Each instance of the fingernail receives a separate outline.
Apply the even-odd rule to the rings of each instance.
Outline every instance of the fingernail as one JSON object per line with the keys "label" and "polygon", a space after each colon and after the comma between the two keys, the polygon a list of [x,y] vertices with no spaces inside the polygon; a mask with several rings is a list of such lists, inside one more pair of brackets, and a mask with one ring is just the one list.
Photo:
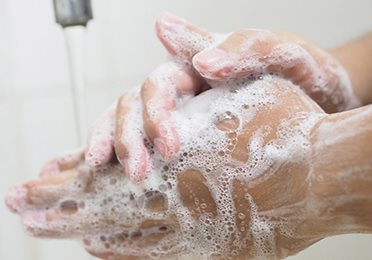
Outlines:
{"label": "fingernail", "polygon": [[197,65],[202,67],[205,69],[212,69],[216,67],[220,67],[222,64],[226,63],[227,57],[227,53],[223,50],[219,48],[213,48],[215,49],[200,52],[194,56],[193,60],[196,64]]}
{"label": "fingernail", "polygon": [[169,157],[168,153],[168,149],[166,143],[164,139],[160,137],[154,139],[154,144],[156,148],[163,157],[165,158]]}
{"label": "fingernail", "polygon": [[195,55],[192,62],[195,69],[205,78],[213,80],[226,80],[230,79],[234,77],[234,69],[239,63],[235,56],[219,48],[217,48],[207,51],[200,52],[200,53]]}

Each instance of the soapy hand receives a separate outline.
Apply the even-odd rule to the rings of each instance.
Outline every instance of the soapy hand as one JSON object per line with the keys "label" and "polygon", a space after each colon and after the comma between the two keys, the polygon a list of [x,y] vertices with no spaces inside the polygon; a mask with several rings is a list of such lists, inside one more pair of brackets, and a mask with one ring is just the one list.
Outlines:
{"label": "soapy hand", "polygon": [[[273,32],[265,30],[249,29],[239,30],[229,34],[222,34],[210,33],[170,14],[163,14],[157,21],[157,35],[172,56],[188,60],[192,57],[193,66],[204,79],[215,81],[223,81],[263,74],[274,74],[291,81],[297,85],[328,113],[343,111],[360,105],[353,92],[350,80],[347,73],[332,55],[291,33],[283,32]],[[196,43],[202,42],[207,48],[199,52],[200,48]],[[207,36],[209,42],[201,41]]]}
{"label": "soapy hand", "polygon": [[[148,171],[146,150],[140,153],[136,152],[137,146],[143,146],[143,140],[145,139],[152,143],[165,160],[170,160],[175,158],[180,149],[179,136],[175,128],[172,112],[178,108],[195,95],[209,88],[207,84],[193,68],[191,62],[193,55],[211,45],[214,41],[214,36],[204,31],[190,25],[180,37],[193,37],[193,44],[182,50],[176,55],[156,68],[142,84],[140,94],[143,106],[142,113],[144,125],[143,131],[137,131],[137,133],[126,133],[132,128],[124,126],[131,123],[130,114],[124,106],[130,106],[132,98],[125,94],[98,120],[93,129],[86,152],[87,161],[91,167],[100,167],[108,163],[115,155],[119,161],[125,168],[131,179],[138,182],[147,177]],[[163,40],[167,29],[169,16],[164,15],[159,18],[156,25],[158,36]],[[142,162],[142,166],[137,168],[138,162]],[[167,39],[170,41],[175,39]]]}
{"label": "soapy hand", "polygon": [[[194,94],[202,89],[202,79],[193,72],[190,66],[180,61],[174,60],[170,60],[162,64],[155,69],[145,81],[140,89],[135,89],[130,92],[124,93],[97,121],[94,125],[85,154],[87,162],[91,167],[98,168],[104,166],[111,160],[118,160],[124,167],[128,176],[132,181],[139,182],[146,178],[148,174],[148,154],[145,148],[145,142],[153,144],[165,160],[170,160],[175,158],[180,148],[179,136],[175,128],[172,112],[194,96]],[[136,109],[133,109],[133,104],[137,104]],[[138,104],[138,99],[141,104]]]}
{"label": "soapy hand", "polygon": [[[184,144],[175,160],[170,163],[162,160],[159,153],[149,144],[135,147],[139,154],[144,148],[148,156],[150,176],[140,185],[132,185],[118,162],[110,162],[99,169],[89,166],[82,151],[71,153],[62,159],[49,163],[41,178],[16,187],[11,190],[6,200],[9,208],[20,215],[27,232],[34,236],[79,239],[90,253],[105,259],[124,259],[154,257],[174,257],[178,255],[197,254],[216,257],[251,257],[262,255],[283,257],[282,248],[292,253],[321,238],[321,232],[304,240],[302,233],[294,228],[309,217],[314,218],[304,207],[307,197],[311,196],[307,180],[311,178],[307,165],[308,161],[311,129],[316,122],[326,114],[294,86],[282,80],[269,77],[255,83],[249,82],[212,90],[190,100],[189,104],[174,115],[177,130]],[[123,133],[121,137],[141,134],[142,116],[138,109],[142,104],[137,90],[127,94],[119,100],[117,107],[125,110],[131,122],[124,121],[126,130],[116,132]],[[284,158],[275,158],[281,153],[290,147],[293,151]],[[292,144],[287,141],[303,136],[300,142]],[[286,239],[285,232],[292,232],[292,236]],[[123,124],[115,127],[122,130]]]}
{"label": "soapy hand", "polygon": [[[99,167],[106,164],[116,156],[132,180],[139,182],[148,176],[148,155],[143,143],[145,139],[153,144],[166,161],[175,158],[180,148],[179,136],[175,128],[172,112],[183,105],[188,99],[212,87],[216,87],[228,80],[238,78],[258,78],[267,73],[279,75],[297,84],[324,109],[328,112],[340,111],[356,106],[358,102],[353,95],[349,79],[345,71],[332,56],[291,34],[257,30],[241,30],[228,35],[210,33],[170,14],[163,14],[158,19],[156,25],[156,31],[159,38],[172,56],[172,58],[155,69],[142,85],[141,90],[141,98],[143,105],[143,129],[124,127],[134,121],[129,119],[133,112],[129,113],[125,107],[130,105],[132,96],[125,94],[97,121],[91,135],[86,153],[87,161],[91,167]],[[136,147],[142,147],[140,152],[136,151]],[[125,131],[135,131],[130,134]]]}
{"label": "soapy hand", "polygon": [[[231,82],[226,86],[210,90],[192,99],[181,109],[173,113],[176,127],[183,145],[175,159],[170,162],[162,160],[159,152],[149,143],[144,143],[149,158],[149,177],[139,185],[132,185],[118,162],[112,161],[100,168],[90,167],[81,151],[69,154],[62,159],[49,163],[49,169],[38,179],[11,189],[6,199],[9,209],[20,215],[26,231],[35,236],[79,239],[90,253],[105,259],[174,258],[180,255],[208,256],[213,259],[243,259],[259,257],[282,258],[302,250],[317,241],[329,235],[366,230],[366,221],[359,223],[360,211],[354,210],[354,206],[372,199],[367,189],[357,190],[344,199],[345,187],[349,191],[355,186],[342,185],[341,191],[336,189],[331,181],[325,188],[322,184],[337,174],[331,171],[339,166],[331,164],[334,153],[326,154],[323,150],[343,150],[348,144],[335,147],[333,142],[345,140],[356,142],[355,138],[344,137],[342,132],[336,137],[332,129],[342,128],[344,124],[338,124],[343,115],[331,116],[326,114],[296,86],[287,81],[274,76],[264,76],[258,81]],[[134,120],[123,133],[138,133],[141,129],[141,115],[138,110],[142,104],[137,90],[128,94],[129,100],[122,99],[125,111],[129,113],[136,111],[130,118]],[[356,130],[358,120],[354,116],[351,122],[345,122]],[[367,162],[371,149],[367,147],[363,153]],[[371,179],[365,180],[362,185],[371,185]],[[357,176],[350,171],[354,185]],[[326,139],[324,133],[330,130],[332,134]],[[349,178],[344,171],[341,179]],[[362,157],[358,157],[358,165],[362,164]],[[358,212],[354,217],[350,212]]]}
{"label": "soapy hand", "polygon": [[225,41],[212,48],[201,52],[194,56],[193,60],[193,64],[197,71],[205,78],[220,81],[245,77],[255,74],[274,74],[291,81],[298,86],[323,108],[326,112],[330,113],[347,110],[355,107],[359,105],[357,100],[353,93],[351,83],[346,72],[337,61],[337,60],[328,53],[290,33],[274,32],[263,30],[251,30],[247,29],[234,32],[227,37]]}
{"label": "soapy hand", "polygon": [[[170,14],[163,14],[158,19],[156,25],[157,35],[172,57],[169,61],[162,64],[154,71],[142,85],[141,96],[143,108],[144,131],[141,136],[130,135],[140,144],[144,134],[166,160],[174,159],[179,150],[179,136],[175,128],[172,112],[183,105],[190,98],[212,87],[217,87],[230,79],[245,78],[255,79],[267,74],[273,74],[290,80],[297,85],[315,101],[327,112],[342,111],[354,107],[359,104],[353,93],[348,75],[333,56],[292,34],[286,33],[278,33],[262,30],[242,30],[227,34],[210,33]],[[115,151],[120,162],[124,165],[135,165],[132,161],[147,161],[145,152],[134,155],[134,151],[128,141],[120,138],[120,132],[113,136],[103,135],[101,131],[94,131],[90,140],[98,140],[107,137],[99,142],[92,142],[87,151],[96,165],[104,165],[112,157]],[[147,177],[146,166],[126,171],[139,182]],[[116,122],[127,121],[122,109],[116,109]],[[126,136],[124,131],[122,136]],[[102,126],[101,122],[98,127]]]}

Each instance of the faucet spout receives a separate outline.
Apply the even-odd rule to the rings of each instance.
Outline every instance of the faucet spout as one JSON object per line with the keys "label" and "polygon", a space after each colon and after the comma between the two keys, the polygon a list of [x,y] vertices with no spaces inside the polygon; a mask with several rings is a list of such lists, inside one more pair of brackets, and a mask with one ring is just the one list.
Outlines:
{"label": "faucet spout", "polygon": [[82,26],[86,26],[89,20],[91,20],[93,17],[91,5],[91,0],[53,0],[54,6],[54,10],[56,22],[63,27],[75,26],[79,25]]}

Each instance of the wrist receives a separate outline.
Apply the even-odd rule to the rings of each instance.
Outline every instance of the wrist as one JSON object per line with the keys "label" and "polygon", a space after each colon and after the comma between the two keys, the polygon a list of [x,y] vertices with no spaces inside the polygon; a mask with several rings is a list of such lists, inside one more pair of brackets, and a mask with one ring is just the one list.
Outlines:
{"label": "wrist", "polygon": [[353,88],[355,95],[360,99],[362,104],[364,105],[372,103],[372,73],[371,75],[372,67],[372,32],[363,37],[350,43],[344,45],[340,47],[330,50],[330,52],[340,63],[345,69],[350,78]]}
{"label": "wrist", "polygon": [[333,228],[332,233],[339,233],[362,232],[372,231],[372,128],[372,106],[367,106],[358,109],[332,115],[325,118],[314,132],[312,137],[313,149],[312,159],[314,168],[311,185],[311,193],[320,201],[323,208],[320,218],[324,219],[327,226]]}
{"label": "wrist", "polygon": [[[310,90],[308,94],[314,100],[328,113],[333,113],[352,109],[361,105],[361,102],[359,98],[355,93],[349,73],[338,59],[331,53],[325,51],[318,47],[307,42],[303,42],[299,44],[306,50],[309,55],[309,57],[312,62],[305,62],[306,66],[310,67],[308,73],[303,74],[303,80],[307,81],[307,88]],[[299,82],[295,83],[303,87],[306,84]]]}

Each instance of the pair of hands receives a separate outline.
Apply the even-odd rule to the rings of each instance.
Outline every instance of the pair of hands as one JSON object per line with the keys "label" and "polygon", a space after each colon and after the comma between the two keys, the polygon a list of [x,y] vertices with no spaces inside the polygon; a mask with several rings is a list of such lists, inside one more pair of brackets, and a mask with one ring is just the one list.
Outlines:
{"label": "pair of hands", "polygon": [[[329,116],[293,84],[276,76],[260,76],[266,73],[283,75],[300,86],[305,92],[330,111],[341,110],[353,104],[351,90],[341,68],[331,56],[290,35],[248,30],[231,34],[222,43],[211,49],[218,41],[218,37],[169,15],[162,15],[157,22],[157,34],[172,55],[177,58],[163,64],[146,80],[141,89],[124,94],[113,108],[109,109],[95,127],[86,154],[81,151],[53,160],[43,169],[41,179],[16,187],[8,194],[7,203],[12,210],[21,214],[24,226],[32,234],[38,236],[80,238],[89,252],[102,258],[121,259],[173,256],[181,254],[202,254],[217,258],[230,257],[246,258],[265,255],[278,258],[293,254],[328,235],[358,229],[339,230],[341,221],[333,217],[328,201],[320,200],[325,189],[318,187],[320,167],[314,158],[320,156],[322,125],[331,128],[339,121]],[[121,166],[112,162],[114,153],[125,167],[125,173],[140,185],[132,185],[124,175]],[[183,107],[186,100],[211,87],[215,88],[193,98]],[[288,46],[295,46],[294,53],[302,54],[292,58],[293,52],[286,52]],[[242,77],[241,82],[235,80],[229,84],[225,80]],[[145,133],[149,140],[143,143]],[[331,93],[338,93],[336,100]]]}
{"label": "pair of hands", "polygon": [[79,239],[90,253],[103,259],[119,259],[174,258],[179,255],[201,255],[216,259],[243,259],[259,257],[281,258],[299,251],[331,233],[327,214],[322,214],[328,203],[322,202],[310,184],[317,180],[310,170],[314,166],[312,158],[313,136],[317,131],[317,126],[327,115],[299,89],[287,81],[276,77],[264,76],[259,80],[238,85],[213,89],[194,97],[185,107],[178,112],[175,121],[183,144],[178,155],[170,162],[162,161],[158,152],[148,147],[152,164],[151,173],[141,184],[133,185],[125,175],[120,164],[111,163],[99,170],[88,167],[84,160],[84,154],[79,152],[59,161],[60,172],[45,174],[41,178],[13,188],[7,198],[8,207],[20,215],[26,231],[35,236]]}
{"label": "pair of hands", "polygon": [[[333,112],[342,111],[357,106],[358,102],[353,95],[350,81],[346,73],[334,58],[329,54],[289,33],[277,33],[260,30],[242,30],[226,35],[211,33],[169,14],[164,14],[157,19],[156,28],[157,35],[170,54],[172,58],[155,69],[142,85],[140,91],[136,90],[124,94],[96,123],[91,136],[85,157],[90,167],[99,167],[106,164],[115,156],[124,167],[130,179],[139,183],[149,175],[149,156],[143,140],[147,138],[149,142],[153,143],[165,160],[169,160],[175,157],[179,150],[180,142],[171,112],[182,106],[184,102],[203,91],[232,79],[238,79],[257,76],[269,73],[274,74],[289,80],[300,87],[327,112]],[[142,120],[134,119],[138,110],[142,110]],[[141,99],[142,109],[135,105],[137,99]]]}

